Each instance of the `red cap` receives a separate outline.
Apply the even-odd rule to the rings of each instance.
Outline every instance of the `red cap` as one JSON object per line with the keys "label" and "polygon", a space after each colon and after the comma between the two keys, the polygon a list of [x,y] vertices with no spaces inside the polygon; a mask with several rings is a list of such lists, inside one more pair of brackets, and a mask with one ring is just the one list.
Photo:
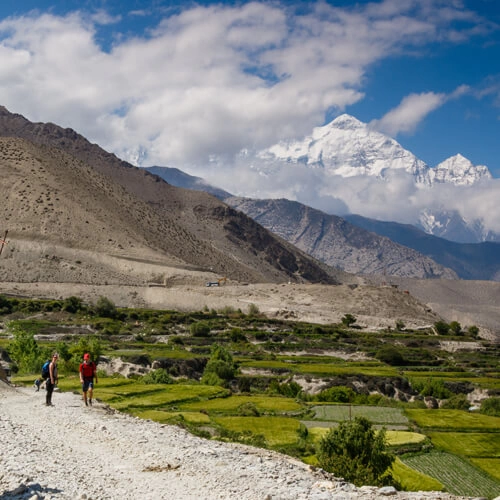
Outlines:
{"label": "red cap", "polygon": [[89,353],[85,353],[83,357],[84,360],[90,359],[90,355]]}

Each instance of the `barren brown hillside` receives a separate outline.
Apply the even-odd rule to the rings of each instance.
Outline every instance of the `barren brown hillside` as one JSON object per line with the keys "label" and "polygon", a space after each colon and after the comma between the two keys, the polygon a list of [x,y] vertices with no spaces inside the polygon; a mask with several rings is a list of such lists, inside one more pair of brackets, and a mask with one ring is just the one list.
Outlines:
{"label": "barren brown hillside", "polygon": [[[95,282],[85,271],[86,256],[74,252],[87,251],[99,253],[101,257],[93,260],[103,264],[107,258],[122,258],[217,273],[242,281],[280,281],[285,280],[336,282],[335,271],[319,264],[290,245],[280,241],[252,220],[208,195],[175,188],[153,176],[140,174],[136,181],[145,195],[142,199],[107,176],[59,149],[34,144],[18,138],[0,138],[1,191],[4,195],[0,210],[2,228],[8,229],[11,242],[4,255],[3,278],[25,281],[44,280],[44,270],[59,267],[62,249],[70,249],[76,254],[69,260],[66,281]],[[124,278],[105,274],[97,272],[98,281],[122,282]],[[132,271],[125,281],[131,284],[145,281],[135,279]],[[134,173],[134,168],[118,167]],[[23,266],[7,265],[19,261]],[[54,269],[50,269],[48,276],[53,276]],[[34,266],[35,274],[30,271]]]}

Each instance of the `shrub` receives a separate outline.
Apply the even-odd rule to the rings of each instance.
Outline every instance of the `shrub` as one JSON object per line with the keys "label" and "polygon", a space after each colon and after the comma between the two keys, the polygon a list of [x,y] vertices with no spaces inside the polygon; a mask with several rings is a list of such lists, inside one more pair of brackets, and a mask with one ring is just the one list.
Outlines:
{"label": "shrub", "polygon": [[7,349],[11,357],[17,365],[16,370],[22,373],[38,373],[49,354],[43,352],[40,348],[37,343],[32,332],[26,331],[20,324],[10,323],[8,329],[14,338],[9,344]]}
{"label": "shrub", "polygon": [[352,421],[342,421],[337,428],[332,428],[320,441],[318,453],[319,464],[323,469],[359,486],[366,485],[383,485],[392,483],[392,476],[386,473],[387,469],[391,466],[395,459],[394,455],[386,451],[386,440],[385,429],[375,433],[370,422],[365,417],[357,417]]}
{"label": "shrub", "polygon": [[71,313],[75,313],[82,309],[83,307],[82,300],[79,298],[74,296],[70,296],[64,300],[62,306],[62,310]]}
{"label": "shrub", "polygon": [[350,388],[343,386],[336,386],[324,390],[319,393],[316,397],[317,401],[323,402],[327,402],[346,403],[351,402],[355,395],[355,392]]}
{"label": "shrub", "polygon": [[191,324],[190,329],[191,334],[196,337],[208,337],[210,333],[210,326],[204,321],[198,321],[200,322],[193,323]]}
{"label": "shrub", "polygon": [[500,417],[500,397],[490,397],[482,402],[481,405],[480,413],[487,415],[492,416]]}
{"label": "shrub", "polygon": [[446,322],[442,321],[437,321],[439,322],[434,323],[434,327],[438,335],[446,335],[449,333],[450,327]]}
{"label": "shrub", "polygon": [[224,347],[216,344],[212,347],[211,356],[206,366],[202,376],[202,383],[209,385],[227,385],[227,382],[234,379],[236,372],[236,368],[231,353]]}
{"label": "shrub", "polygon": [[103,296],[100,296],[97,301],[94,307],[95,314],[102,317],[109,318],[113,318],[116,316],[117,312],[115,304],[109,299]]}
{"label": "shrub", "polygon": [[150,372],[142,377],[142,382],[145,384],[173,384],[173,379],[165,369],[160,368]]}
{"label": "shrub", "polygon": [[341,319],[342,324],[347,327],[349,327],[353,325],[357,320],[356,317],[351,314],[347,313],[349,314],[345,314]]}
{"label": "shrub", "polygon": [[473,325],[472,325],[468,327],[468,334],[473,337],[477,337],[479,333],[479,329],[477,326]]}
{"label": "shrub", "polygon": [[401,366],[406,364],[406,360],[400,351],[395,346],[387,345],[380,348],[375,355],[376,358],[383,362],[393,366]]}
{"label": "shrub", "polygon": [[454,335],[462,335],[462,329],[461,324],[457,321],[453,321],[449,323],[449,328]]}
{"label": "shrub", "polygon": [[455,394],[446,400],[442,402],[441,408],[445,409],[449,409],[468,410],[471,405],[467,398],[465,394]]}

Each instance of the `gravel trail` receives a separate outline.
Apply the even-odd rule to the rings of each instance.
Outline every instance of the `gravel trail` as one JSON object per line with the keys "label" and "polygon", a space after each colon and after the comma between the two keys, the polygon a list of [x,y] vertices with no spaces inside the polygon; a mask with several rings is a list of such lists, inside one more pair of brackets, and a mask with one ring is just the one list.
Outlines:
{"label": "gravel trail", "polygon": [[371,487],[357,488],[343,481],[335,480],[322,471],[313,471],[301,462],[273,452],[235,444],[228,444],[196,438],[180,428],[139,419],[115,412],[99,403],[87,408],[77,394],[55,392],[53,398],[54,407],[45,407],[45,392],[27,388],[10,388],[0,381],[0,499],[172,499],[193,499],[312,500],[385,498],[389,492],[393,498],[416,499],[430,498],[439,499],[457,498],[445,494],[429,493],[397,493]]}

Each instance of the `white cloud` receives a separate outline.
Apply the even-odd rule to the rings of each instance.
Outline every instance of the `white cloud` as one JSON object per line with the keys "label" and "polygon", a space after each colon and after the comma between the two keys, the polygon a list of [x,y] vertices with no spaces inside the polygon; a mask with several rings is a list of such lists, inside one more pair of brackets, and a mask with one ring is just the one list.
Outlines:
{"label": "white cloud", "polygon": [[[322,122],[328,109],[339,111],[363,98],[362,86],[368,67],[392,54],[440,38],[454,20],[465,15],[463,9],[448,8],[445,17],[438,3],[433,16],[428,15],[433,2],[387,1],[349,9],[336,8],[321,2],[308,4],[308,11],[296,16],[290,4],[245,3],[239,6],[193,7],[159,20],[155,28],[133,38],[125,38],[118,33],[120,18],[100,10],[93,14],[80,11],[61,17],[45,14],[6,19],[0,22],[0,103],[34,121],[50,121],[73,128],[95,142],[123,157],[130,151],[141,149],[148,151],[147,162],[161,164],[205,163],[212,155],[230,157],[245,147],[265,147],[285,137],[300,137]],[[403,108],[382,119],[389,126],[410,129],[419,118],[411,97]],[[113,31],[114,46],[107,52],[98,45],[97,32],[103,24]],[[438,105],[443,96],[428,92],[417,99],[421,114]]]}
{"label": "white cloud", "polygon": [[[383,182],[354,178],[344,182],[301,167],[276,170],[271,181],[237,156],[243,148],[264,148],[284,138],[301,138],[323,122],[326,111],[340,111],[364,98],[364,81],[373,65],[395,54],[416,53],[430,42],[453,41],[487,29],[487,25],[457,3],[437,0],[387,0],[343,9],[323,2],[304,3],[299,16],[289,4],[254,2],[233,6],[195,6],[161,19],[142,34],[119,33],[121,18],[99,11],[95,13],[75,12],[62,17],[37,13],[0,20],[0,104],[35,121],[49,121],[72,128],[122,158],[132,160],[140,151],[146,165],[172,165],[214,181],[238,195],[295,198],[318,208],[365,213],[370,216],[389,219],[396,209],[403,220],[410,220],[422,206],[421,193],[413,189],[406,178],[393,179],[394,192]],[[462,86],[449,94],[428,92],[411,94],[373,125],[393,135],[414,130],[428,114],[469,89]],[[111,32],[112,45],[104,50],[98,43],[101,27]],[[150,10],[130,12],[128,17],[148,17]],[[467,27],[459,34],[455,21]]]}
{"label": "white cloud", "polygon": [[369,125],[377,130],[392,136],[396,136],[400,133],[408,133],[413,132],[421,121],[431,112],[443,105],[446,100],[446,95],[441,93],[428,92],[420,94],[412,94],[405,97],[397,107],[391,110],[379,120],[373,120]]}

